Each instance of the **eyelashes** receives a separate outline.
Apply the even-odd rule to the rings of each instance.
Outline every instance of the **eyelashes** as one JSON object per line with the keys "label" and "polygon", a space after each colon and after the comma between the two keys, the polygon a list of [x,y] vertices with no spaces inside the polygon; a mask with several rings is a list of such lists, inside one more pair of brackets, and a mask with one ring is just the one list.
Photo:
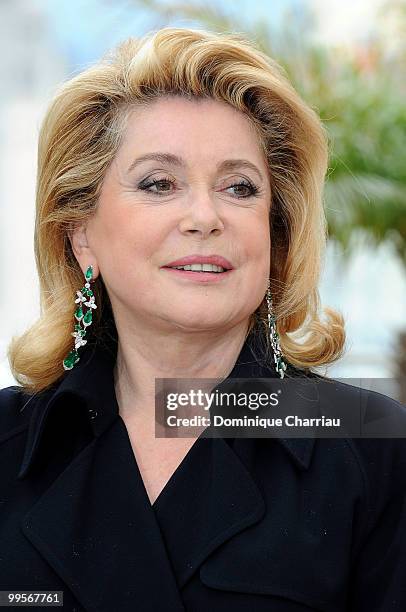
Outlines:
{"label": "eyelashes", "polygon": [[[156,187],[165,184],[175,185],[175,181],[174,181],[168,177],[164,177],[166,178],[150,180],[146,179],[138,185],[138,189],[146,193],[159,197],[161,197],[172,193],[169,189],[165,189],[162,191],[151,191],[151,187]],[[244,180],[233,184],[225,189],[236,188],[245,188],[249,191],[244,195],[236,195],[236,199],[245,199],[251,197],[257,197],[262,193],[257,186],[249,181]]]}

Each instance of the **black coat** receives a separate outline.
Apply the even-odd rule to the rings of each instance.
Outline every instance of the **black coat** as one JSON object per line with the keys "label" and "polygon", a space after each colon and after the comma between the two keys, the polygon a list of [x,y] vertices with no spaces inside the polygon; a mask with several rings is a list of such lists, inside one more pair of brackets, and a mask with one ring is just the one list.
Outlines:
{"label": "black coat", "polygon": [[[151,507],[124,422],[119,413],[114,390],[113,367],[116,355],[115,345],[89,345],[81,350],[81,361],[57,384],[31,398],[15,386],[0,390],[0,590],[63,591],[64,610],[108,612],[205,612],[209,610],[233,612],[343,612],[406,612],[406,445],[404,439],[327,438],[198,438]],[[264,368],[252,352],[247,340],[229,377],[276,377],[273,370]],[[401,404],[375,392],[367,392],[370,407],[396,410],[404,421],[406,410]],[[358,388],[338,382],[334,389],[334,401],[348,403],[357,396]]]}

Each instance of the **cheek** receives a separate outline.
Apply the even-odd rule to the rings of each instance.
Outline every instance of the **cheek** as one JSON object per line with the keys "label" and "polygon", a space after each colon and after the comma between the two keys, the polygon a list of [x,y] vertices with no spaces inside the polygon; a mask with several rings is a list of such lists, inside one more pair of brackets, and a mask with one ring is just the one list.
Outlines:
{"label": "cheek", "polygon": [[270,253],[270,239],[269,222],[267,218],[261,218],[259,219],[255,219],[255,223],[248,223],[244,226],[244,230],[241,234],[241,243],[246,251],[247,259],[250,261],[258,263],[262,261],[265,265],[268,262]]}
{"label": "cheek", "polygon": [[165,236],[165,231],[158,219],[153,219],[149,216],[138,214],[130,216],[127,211],[127,214],[115,215],[111,215],[103,220],[103,225],[102,230],[99,234],[99,246],[102,252],[108,250],[110,258],[116,258],[121,261],[128,259],[132,260],[132,264],[137,261],[141,264],[143,260],[150,258],[158,249]]}

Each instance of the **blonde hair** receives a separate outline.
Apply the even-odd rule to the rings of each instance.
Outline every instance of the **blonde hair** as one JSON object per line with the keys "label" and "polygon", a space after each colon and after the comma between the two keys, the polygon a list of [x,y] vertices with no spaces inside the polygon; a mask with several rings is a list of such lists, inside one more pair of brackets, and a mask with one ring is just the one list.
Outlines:
{"label": "blonde hair", "polygon": [[[271,242],[271,289],[282,353],[293,366],[306,369],[330,363],[341,357],[345,340],[344,321],[341,314],[326,307],[327,320],[322,321],[319,315],[320,301],[317,287],[327,238],[327,227],[323,206],[323,189],[328,160],[328,138],[317,113],[301,99],[278,64],[238,33],[215,33],[204,30],[166,27],[137,39],[130,37],[99,62],[62,84],[51,103],[42,124],[39,136],[35,234],[35,254],[40,286],[40,318],[21,335],[12,339],[7,352],[13,376],[28,392],[39,392],[57,381],[64,373],[62,362],[72,347],[73,314],[75,293],[83,284],[83,273],[72,251],[68,233],[77,225],[85,222],[95,211],[104,174],[119,148],[129,110],[138,104],[146,104],[159,96],[178,95],[224,101],[247,115],[256,131],[269,167],[272,197],[270,214]],[[89,329],[95,338],[103,333],[103,311],[111,312],[111,305],[103,281],[100,276],[92,288],[99,308],[93,312],[93,323]],[[259,322],[263,336],[268,338],[266,298],[250,319],[249,332]]]}

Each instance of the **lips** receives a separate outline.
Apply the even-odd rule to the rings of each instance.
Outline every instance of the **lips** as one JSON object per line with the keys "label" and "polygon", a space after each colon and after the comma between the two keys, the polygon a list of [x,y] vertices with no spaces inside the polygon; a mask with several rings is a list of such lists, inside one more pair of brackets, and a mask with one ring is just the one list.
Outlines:
{"label": "lips", "polygon": [[182,282],[210,285],[215,285],[221,283],[227,279],[233,274],[233,269],[224,270],[223,272],[210,272],[185,270],[173,267],[162,267],[161,269],[174,278]]}
{"label": "lips", "polygon": [[227,270],[233,269],[233,267],[229,260],[217,254],[205,256],[197,254],[193,254],[173,261],[162,267],[171,268],[169,267],[197,264],[204,264],[204,263],[216,265],[221,267]]}

